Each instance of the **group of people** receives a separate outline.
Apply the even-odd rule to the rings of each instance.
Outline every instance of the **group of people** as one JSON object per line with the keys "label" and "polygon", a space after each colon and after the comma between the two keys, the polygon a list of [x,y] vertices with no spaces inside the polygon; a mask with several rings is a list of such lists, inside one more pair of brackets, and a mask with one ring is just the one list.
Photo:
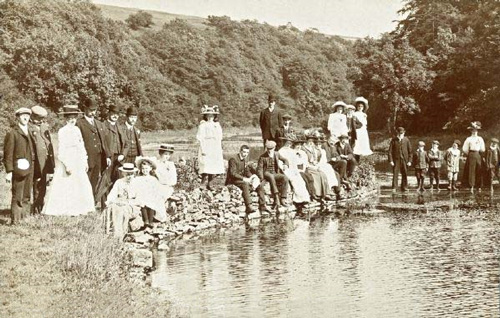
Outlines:
{"label": "group of people", "polygon": [[430,180],[430,189],[440,190],[440,171],[443,165],[446,166],[448,182],[447,189],[451,191],[458,190],[457,185],[461,159],[465,159],[464,171],[461,185],[472,192],[476,189],[480,191],[483,185],[488,186],[493,190],[493,180],[499,177],[500,154],[498,146],[499,140],[493,137],[487,150],[483,138],[478,135],[481,125],[479,121],[473,121],[468,128],[471,134],[464,142],[461,150],[461,140],[454,140],[452,145],[443,153],[439,148],[441,143],[437,140],[432,141],[431,149],[425,151],[425,141],[419,141],[417,150],[412,151],[410,141],[405,135],[405,130],[402,126],[397,129],[396,136],[391,139],[389,150],[389,162],[393,169],[393,177],[392,188],[394,192],[398,186],[399,175],[401,172],[401,191],[408,191],[408,182],[407,177],[409,168],[414,167],[417,182],[417,191],[423,192],[427,189],[424,186],[425,176],[428,172]]}

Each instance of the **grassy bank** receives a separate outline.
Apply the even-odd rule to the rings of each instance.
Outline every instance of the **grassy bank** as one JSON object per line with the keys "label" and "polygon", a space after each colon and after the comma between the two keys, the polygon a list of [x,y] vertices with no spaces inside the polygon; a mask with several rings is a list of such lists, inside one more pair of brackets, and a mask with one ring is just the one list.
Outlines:
{"label": "grassy bank", "polygon": [[[165,317],[173,316],[169,309],[169,303],[145,284],[132,280],[129,276],[129,270],[132,265],[122,243],[103,234],[99,214],[77,217],[57,217],[39,216],[27,218],[21,225],[12,227],[5,225],[8,213],[5,191],[2,191],[0,236],[2,240],[0,251],[0,317]],[[7,190],[5,185],[2,181],[1,190]]]}

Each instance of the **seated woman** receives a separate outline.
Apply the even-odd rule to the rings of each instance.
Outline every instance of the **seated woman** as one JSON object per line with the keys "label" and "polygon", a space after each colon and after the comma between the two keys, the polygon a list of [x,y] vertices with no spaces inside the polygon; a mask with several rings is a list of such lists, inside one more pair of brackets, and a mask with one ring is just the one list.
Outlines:
{"label": "seated woman", "polygon": [[112,228],[115,237],[122,239],[128,231],[129,224],[129,220],[140,216],[141,214],[139,205],[136,199],[137,195],[133,184],[135,173],[138,169],[131,163],[124,163],[122,167],[118,168],[123,177],[116,181],[107,197],[106,204],[106,208],[104,211],[104,218],[106,234]]}
{"label": "seated woman", "polygon": [[141,173],[134,180],[133,185],[135,188],[137,194],[136,198],[141,208],[141,212],[145,227],[151,228],[154,220],[161,222],[165,222],[166,220],[165,195],[162,187],[156,175],[157,164],[155,158],[143,157],[138,157],[136,160],[136,165]]}
{"label": "seated woman", "polygon": [[278,151],[280,155],[288,160],[289,164],[288,168],[284,169],[284,173],[288,178],[293,190],[293,201],[297,204],[301,204],[309,202],[310,200],[309,192],[308,192],[305,181],[301,175],[298,169],[298,163],[299,159],[295,150],[291,148],[293,141],[296,139],[294,135],[288,134],[283,137],[280,137],[282,146],[282,148]]}
{"label": "seated woman", "polygon": [[174,191],[174,187],[177,182],[177,175],[176,168],[174,162],[170,161],[170,157],[174,151],[174,146],[167,144],[161,144],[158,149],[159,155],[156,172],[159,181],[164,191],[165,196],[165,200],[168,200],[172,195]]}

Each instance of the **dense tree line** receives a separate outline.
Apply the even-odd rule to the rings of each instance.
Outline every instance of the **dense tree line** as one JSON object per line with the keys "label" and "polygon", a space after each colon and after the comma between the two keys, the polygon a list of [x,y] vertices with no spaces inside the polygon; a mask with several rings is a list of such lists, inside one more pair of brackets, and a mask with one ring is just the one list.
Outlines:
{"label": "dense tree line", "polygon": [[325,119],[331,104],[340,98],[350,102],[359,93],[370,99],[370,124],[372,128],[390,128],[402,124],[414,130],[422,131],[435,129],[459,127],[472,118],[483,121],[486,126],[494,125],[500,111],[496,103],[499,95],[500,41],[499,2],[494,0],[447,1],[411,0],[405,2],[401,12],[405,17],[394,31],[377,39],[368,38],[352,42],[318,33],[314,30],[301,32],[292,26],[275,27],[249,20],[237,22],[227,17],[208,17],[205,28],[196,28],[182,20],[175,20],[155,30],[146,27],[133,32],[130,22],[142,16],[130,18],[128,22],[106,19],[97,6],[85,1],[37,0],[6,0],[0,2],[0,94],[3,94],[0,123],[5,128],[12,110],[20,105],[39,103],[56,112],[64,103],[76,103],[87,98],[97,99],[102,111],[114,103],[124,108],[132,105],[139,107],[143,128],[148,130],[189,128],[198,125],[200,107],[203,103],[220,104],[223,113],[222,121],[225,126],[257,125],[257,114],[266,103],[266,96],[270,92],[280,96],[279,104],[307,127]]}

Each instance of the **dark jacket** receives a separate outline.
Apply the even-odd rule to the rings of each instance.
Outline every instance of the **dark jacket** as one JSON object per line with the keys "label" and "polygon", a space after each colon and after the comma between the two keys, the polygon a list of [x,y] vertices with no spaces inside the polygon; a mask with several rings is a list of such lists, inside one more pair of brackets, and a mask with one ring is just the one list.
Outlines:
{"label": "dark jacket", "polygon": [[349,143],[345,144],[344,148],[341,147],[340,142],[341,141],[337,141],[333,147],[332,157],[335,161],[338,160],[343,159],[339,156],[341,155],[345,155],[349,157],[348,158],[342,160],[350,160],[354,158],[352,149]]}
{"label": "dark jacket", "polygon": [[428,154],[429,162],[429,167],[432,168],[441,168],[443,159],[443,155],[441,151],[439,150],[435,151],[431,149],[430,149],[427,154]]}
{"label": "dark jacket", "polygon": [[103,129],[104,135],[103,133],[104,148],[108,153],[109,156],[116,155],[123,155],[125,150],[124,137],[124,133],[120,125],[117,122],[115,125],[111,125],[107,119],[103,124]]}
{"label": "dark jacket", "polygon": [[137,156],[143,156],[143,154],[140,137],[140,131],[134,126],[131,131],[130,131],[126,125],[126,124],[121,125],[121,129],[123,133],[123,145],[124,143],[123,154],[124,156],[128,156],[126,155],[135,148],[135,152]]}
{"label": "dark jacket", "polygon": [[289,161],[285,158],[281,156],[280,156],[279,152],[275,151],[274,154],[274,158],[270,157],[267,151],[265,153],[260,156],[258,163],[257,172],[257,176],[262,180],[264,180],[264,171],[268,171],[268,167],[270,167],[273,163],[273,159],[274,161],[274,173],[282,173],[282,171],[279,167],[278,162],[280,159],[285,165],[289,166]]}
{"label": "dark jacket", "polygon": [[360,129],[363,125],[362,124],[357,117],[353,115],[351,118],[347,118],[347,124],[349,135],[351,138],[351,140],[356,140],[357,138],[357,134],[356,129]]}
{"label": "dark jacket", "polygon": [[228,166],[226,181],[226,185],[230,184],[234,184],[234,182],[243,180],[243,178],[250,177],[252,174],[249,167],[247,159],[241,159],[239,155],[229,159]]}
{"label": "dark jacket", "polygon": [[391,139],[388,154],[389,158],[389,162],[394,162],[402,159],[406,163],[410,162],[411,146],[410,141],[407,137],[403,137],[401,142],[397,136],[396,136]]}
{"label": "dark jacket", "polygon": [[[17,124],[6,135],[4,141],[4,148],[3,161],[7,173],[13,172],[13,176],[19,176],[24,177],[33,171],[33,165],[35,157],[34,148],[30,133],[28,128],[28,135],[25,134]],[[25,170],[21,170],[17,168],[17,161],[20,159],[26,159],[30,165],[29,169]]]}
{"label": "dark jacket", "polygon": [[421,151],[418,149],[413,153],[412,164],[415,169],[428,169],[429,167],[429,158],[427,152],[424,150]]}
{"label": "dark jacket", "polygon": [[55,164],[54,151],[52,142],[49,130],[46,124],[41,124],[40,126],[30,125],[30,130],[31,137],[34,147],[35,160],[34,165],[34,178],[40,178],[44,174],[50,174],[54,173]]}
{"label": "dark jacket", "polygon": [[269,139],[273,140],[277,139],[279,129],[283,126],[283,122],[281,112],[275,107],[272,113],[271,111],[270,113],[269,108],[267,108],[261,111],[259,121],[262,134],[262,138],[265,140],[269,140]]}
{"label": "dark jacket", "polygon": [[91,125],[85,118],[81,118],[77,121],[76,126],[80,129],[86,150],[88,158],[88,164],[89,168],[94,167],[98,161],[104,162],[106,158],[110,157],[110,156],[105,147],[104,138],[105,131],[104,128],[104,124],[98,120],[94,118],[94,125]]}
{"label": "dark jacket", "polygon": [[490,148],[489,147],[486,151],[486,163],[487,169],[499,169],[500,151],[498,148],[494,150],[493,150]]}

